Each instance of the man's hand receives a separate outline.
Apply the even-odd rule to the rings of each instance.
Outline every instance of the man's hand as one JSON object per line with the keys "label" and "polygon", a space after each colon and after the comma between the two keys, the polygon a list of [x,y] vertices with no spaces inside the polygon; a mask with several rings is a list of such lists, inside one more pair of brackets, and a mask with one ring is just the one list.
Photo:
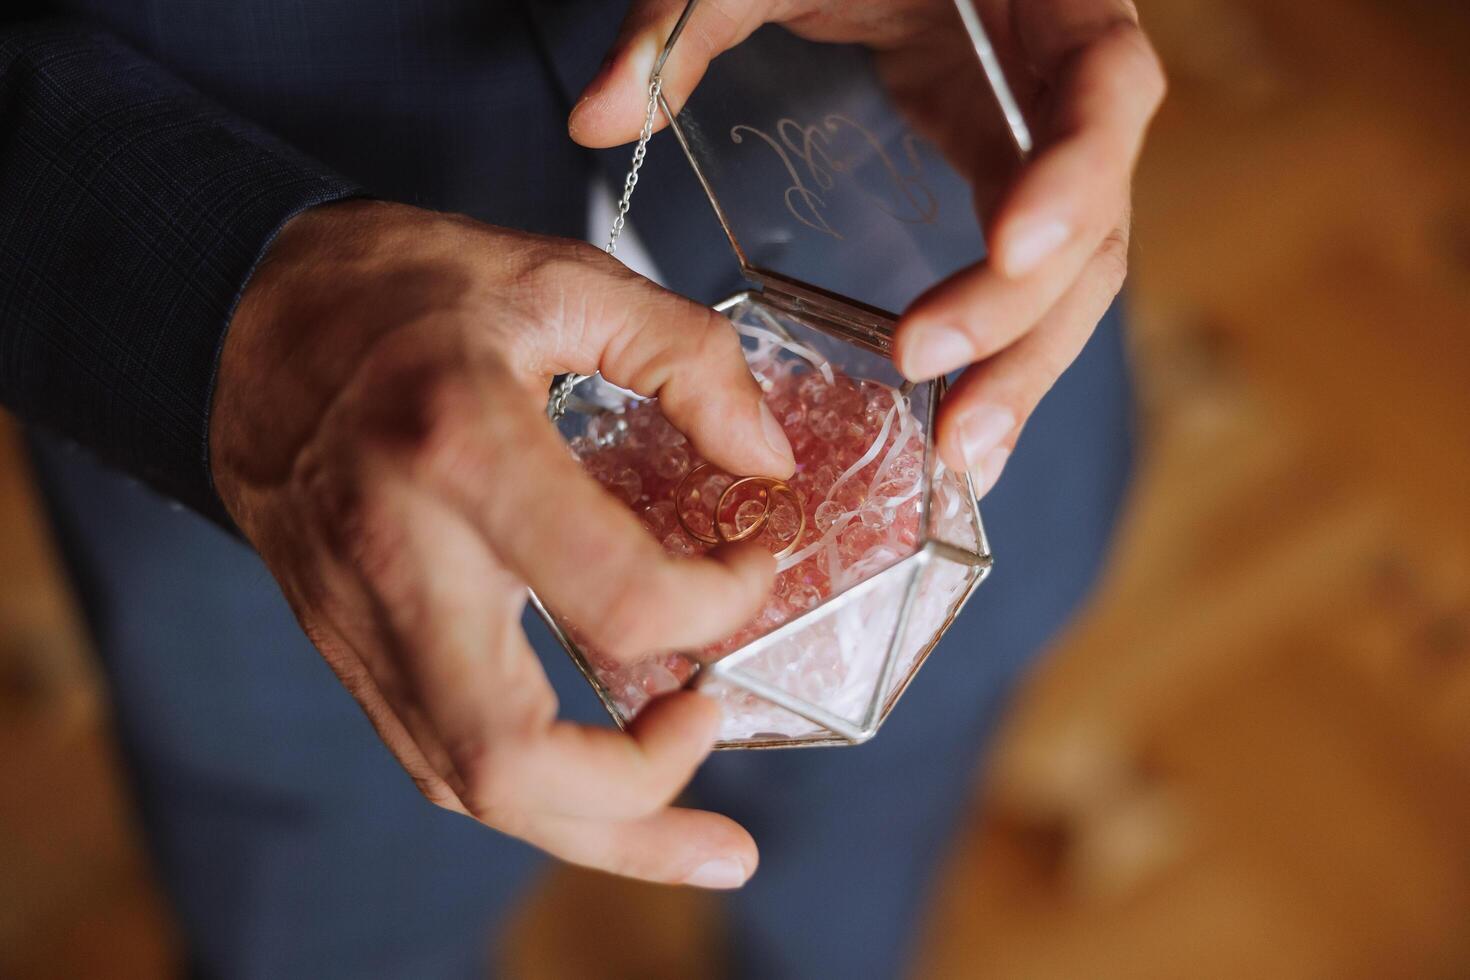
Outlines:
{"label": "man's hand", "polygon": [[[812,40],[868,43],[878,53],[880,69],[899,103],[971,180],[986,218],[990,258],[945,280],[915,301],[899,323],[895,358],[907,377],[924,380],[969,365],[942,406],[937,436],[946,463],[970,471],[981,496],[994,485],[1030,413],[1082,348],[1123,283],[1127,268],[1130,180],[1147,125],[1164,96],[1164,77],[1130,0],[979,0],[985,21],[1038,139],[1037,152],[997,196],[992,196],[993,166],[977,146],[996,111],[951,0],[704,0],[664,69],[664,95],[676,110],[689,96],[711,60],[767,22],[778,22]],[[636,137],[642,117],[649,71],[685,0],[635,0],[611,56],[572,113],[568,126],[574,138],[588,146],[616,145]]]}
{"label": "man's hand", "polygon": [[773,560],[758,547],[732,548],[705,558],[671,560],[628,510],[583,473],[543,414],[549,380],[559,372],[602,373],[612,382],[661,399],[662,409],[704,455],[731,471],[789,476],[794,462],[723,317],[651,285],[590,246],[520,234],[398,205],[354,202],[315,208],[288,224],[246,290],[223,351],[211,429],[212,468],[221,499],[275,576],[305,630],[427,798],[574,862],[652,881],[735,888],[755,870],[758,852],[747,832],[723,816],[668,806],[712,745],[719,718],[714,702],[688,692],[658,700],[626,734],[556,721],[556,699],[518,624],[529,585],[609,654],[624,657],[706,644],[732,632],[758,610],[772,584]]}

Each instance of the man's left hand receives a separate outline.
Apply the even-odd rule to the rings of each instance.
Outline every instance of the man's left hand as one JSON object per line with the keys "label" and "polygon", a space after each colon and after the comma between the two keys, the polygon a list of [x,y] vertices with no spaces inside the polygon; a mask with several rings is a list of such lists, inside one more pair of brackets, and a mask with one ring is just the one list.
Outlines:
{"label": "man's left hand", "polygon": [[[936,437],[947,465],[968,470],[981,496],[994,486],[1031,411],[1080,351],[1123,284],[1127,267],[1131,178],[1147,127],[1165,93],[1164,73],[1129,0],[981,0],[982,14],[1037,138],[1036,152],[994,198],[986,188],[991,174],[973,148],[985,125],[989,92],[951,0],[704,0],[664,69],[664,96],[677,111],[715,56],[739,43],[763,23],[776,22],[814,41],[863,42],[877,51],[880,70],[897,100],[918,112],[916,122],[970,178],[986,220],[989,257],[932,287],[904,312],[896,336],[895,359],[905,375],[918,381],[968,366],[943,404]],[[635,0],[604,69],[587,88],[568,121],[572,137],[587,146],[602,147],[626,143],[639,133],[651,66],[684,5],[684,0]]]}

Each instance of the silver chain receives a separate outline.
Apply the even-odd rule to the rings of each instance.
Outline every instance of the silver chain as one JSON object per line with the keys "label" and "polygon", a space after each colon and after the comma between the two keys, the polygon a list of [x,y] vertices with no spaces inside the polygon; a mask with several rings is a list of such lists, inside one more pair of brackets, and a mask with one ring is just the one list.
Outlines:
{"label": "silver chain", "polygon": [[633,154],[629,170],[625,177],[623,193],[617,207],[618,212],[612,224],[605,250],[610,255],[615,254],[618,241],[625,226],[626,216],[630,208],[631,199],[639,179],[639,173],[646,157],[647,147],[651,138],[663,81],[661,75],[656,75],[650,80],[644,120]]}
{"label": "silver chain", "polygon": [[[644,119],[624,183],[623,193],[617,205],[617,213],[612,223],[604,250],[609,255],[615,255],[618,242],[626,224],[626,219],[652,134],[663,82],[661,75],[656,74],[650,80]],[[591,375],[569,373],[561,377],[551,390],[546,410],[548,418],[554,422],[564,416],[572,390]]]}

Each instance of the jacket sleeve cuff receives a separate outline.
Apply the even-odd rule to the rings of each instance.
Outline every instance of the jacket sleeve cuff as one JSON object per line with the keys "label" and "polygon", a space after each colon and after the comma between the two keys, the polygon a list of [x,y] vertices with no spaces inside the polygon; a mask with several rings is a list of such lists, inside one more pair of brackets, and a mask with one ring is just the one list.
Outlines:
{"label": "jacket sleeve cuff", "polygon": [[212,102],[112,36],[72,22],[0,28],[0,397],[24,420],[61,433],[180,502],[229,525],[211,482],[208,459],[209,413],[218,360],[232,313],[252,272],[285,222],[308,207],[359,195],[360,188]]}

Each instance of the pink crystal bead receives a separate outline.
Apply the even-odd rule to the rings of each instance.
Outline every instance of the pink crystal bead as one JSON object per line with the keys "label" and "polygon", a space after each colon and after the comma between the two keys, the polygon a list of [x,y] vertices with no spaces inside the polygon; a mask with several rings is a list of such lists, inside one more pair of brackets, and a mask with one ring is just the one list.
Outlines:
{"label": "pink crystal bead", "polygon": [[[753,619],[729,636],[689,655],[672,654],[623,667],[589,649],[593,669],[625,717],[631,717],[650,699],[688,685],[701,662],[723,656],[818,607],[836,591],[857,583],[911,552],[917,544],[924,455],[923,432],[904,398],[896,405],[892,388],[834,373],[833,382],[791,357],[769,355],[751,363],[770,407],[791,440],[798,467],[790,483],[798,499],[779,492],[766,499],[759,485],[736,491],[718,517],[729,535],[765,520],[765,527],[753,538],[774,550],[785,547],[800,530],[796,563],[780,571],[771,597]],[[638,400],[620,412],[598,413],[569,447],[592,476],[628,505],[669,555],[690,556],[709,550],[680,526],[672,497],[686,475],[704,460],[660,412],[656,401]],[[751,670],[783,680],[786,689],[818,704],[849,696],[847,686],[861,682],[863,668],[849,659],[868,647],[868,629],[840,617],[869,617],[888,608],[880,603],[857,603],[815,614],[810,624],[753,655]],[[794,717],[744,692],[715,685],[726,712],[725,730],[750,733],[782,730]],[[715,506],[734,478],[713,468],[684,489],[680,506],[691,527],[706,535],[712,532]],[[924,622],[943,622],[943,598],[927,602]]]}
{"label": "pink crystal bead", "polygon": [[667,480],[679,480],[690,468],[690,458],[688,453],[683,447],[660,444],[653,466],[655,473],[660,477]]}
{"label": "pink crystal bead", "polygon": [[656,503],[645,510],[641,516],[645,526],[661,541],[669,534],[679,527],[673,501],[664,500]]}
{"label": "pink crystal bead", "polygon": [[780,494],[772,504],[767,523],[770,533],[783,544],[790,541],[797,534],[800,524],[800,512],[797,505],[791,501],[788,495]]}
{"label": "pink crystal bead", "polygon": [[922,457],[923,449],[921,445],[915,449],[906,447],[906,452],[894,460],[886,475],[888,481],[899,484],[911,486],[919,480],[922,470]]}
{"label": "pink crystal bead", "polygon": [[884,537],[882,532],[859,522],[851,522],[839,535],[839,554],[848,565],[866,558],[869,553],[883,545]]}
{"label": "pink crystal bead", "polygon": [[819,438],[828,442],[834,441],[840,438],[845,432],[841,416],[835,411],[823,407],[810,412],[807,417],[807,423],[811,431]]}
{"label": "pink crystal bead", "polygon": [[843,470],[830,462],[823,461],[815,469],[812,476],[812,489],[825,497],[840,477]]}
{"label": "pink crystal bead", "polygon": [[715,473],[704,478],[699,487],[702,499],[702,507],[711,512],[717,504],[719,499],[733,482],[733,478],[726,474],[720,473]]}
{"label": "pink crystal bead", "polygon": [[643,669],[640,686],[643,692],[650,696],[657,696],[677,690],[682,686],[680,680],[666,666],[656,661],[651,661]]}
{"label": "pink crystal bead", "polygon": [[627,429],[627,424],[620,414],[612,413],[603,413],[592,417],[588,424],[586,431],[586,436],[599,446],[608,446],[620,441],[622,435]]}
{"label": "pink crystal bead", "polygon": [[841,507],[844,512],[854,512],[860,510],[867,498],[867,487],[857,478],[850,478],[832,489],[830,499]]}
{"label": "pink crystal bead", "polygon": [[699,550],[698,543],[681,529],[670,533],[664,537],[662,543],[665,551],[672,555],[680,557],[687,557],[696,554]]}
{"label": "pink crystal bead", "polygon": [[798,581],[789,586],[783,594],[788,606],[796,612],[802,612],[815,607],[821,601],[822,596],[818,589],[811,585]]}
{"label": "pink crystal bead", "polygon": [[736,509],[733,523],[736,533],[743,533],[755,526],[766,516],[767,506],[758,500],[744,500]]}
{"label": "pink crystal bead", "polygon": [[800,401],[789,401],[784,404],[777,405],[773,411],[783,429],[789,433],[795,432],[801,428],[806,418],[806,408]]}
{"label": "pink crystal bead", "polygon": [[830,387],[821,373],[813,371],[803,376],[797,385],[797,395],[804,404],[815,406],[821,405],[825,400]]}
{"label": "pink crystal bead", "polygon": [[834,525],[845,513],[844,507],[834,501],[827,500],[815,508],[813,515],[813,523],[819,532],[825,533],[831,529]]}
{"label": "pink crystal bead", "polygon": [[606,488],[623,499],[626,503],[636,504],[642,495],[643,481],[637,471],[627,466],[623,466],[612,471],[609,475],[605,484]]}
{"label": "pink crystal bead", "polygon": [[856,387],[849,379],[839,377],[829,389],[822,403],[823,407],[835,413],[840,417],[860,416],[865,406],[865,400]]}
{"label": "pink crystal bead", "polygon": [[872,499],[879,501],[883,501],[885,505],[890,506],[904,501],[916,495],[917,488],[916,483],[890,479],[875,488]]}
{"label": "pink crystal bead", "polygon": [[574,457],[580,460],[585,460],[591,457],[598,447],[594,440],[584,435],[575,437],[569,441],[568,445]]}

